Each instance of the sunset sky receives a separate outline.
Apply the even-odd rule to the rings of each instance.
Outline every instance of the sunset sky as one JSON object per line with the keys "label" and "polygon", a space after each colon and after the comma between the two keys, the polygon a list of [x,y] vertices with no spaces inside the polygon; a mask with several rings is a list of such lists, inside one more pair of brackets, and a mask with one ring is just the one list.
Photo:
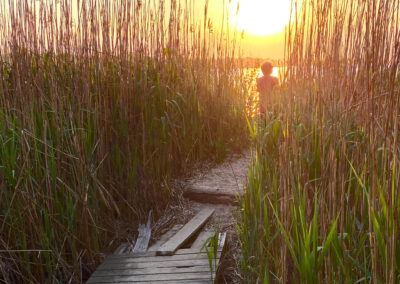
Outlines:
{"label": "sunset sky", "polygon": [[[226,25],[226,20],[228,13],[231,30],[237,29],[239,39],[243,30],[244,34],[243,39],[240,39],[241,55],[245,57],[256,57],[263,58],[282,59],[284,55],[284,36],[285,26],[289,23],[291,0],[187,0],[182,0],[179,2],[183,5],[187,2],[194,9],[195,19],[197,16],[200,24],[204,19],[204,6],[208,1],[208,17],[213,23],[214,27],[218,28],[222,22],[223,14],[225,19],[224,26]],[[165,0],[166,13],[168,16],[170,4],[172,0]],[[39,12],[40,3],[48,0],[27,2],[34,3]],[[3,10],[8,12],[8,1],[4,1],[1,5],[4,5]],[[70,3],[74,3],[72,11],[76,13],[78,0]],[[15,0],[10,3],[14,3],[16,9],[18,9],[18,1]],[[147,1],[153,5],[160,2],[156,1]]]}
{"label": "sunset sky", "polygon": [[[284,35],[285,25],[289,22],[290,12],[291,0],[232,0],[230,4],[228,0],[224,2],[229,12],[231,25],[241,32],[244,30],[244,38],[241,42],[243,52],[243,56],[280,59],[284,54]],[[210,13],[210,17],[220,18],[222,12],[223,0],[209,0]],[[236,14],[239,1],[239,12]]]}

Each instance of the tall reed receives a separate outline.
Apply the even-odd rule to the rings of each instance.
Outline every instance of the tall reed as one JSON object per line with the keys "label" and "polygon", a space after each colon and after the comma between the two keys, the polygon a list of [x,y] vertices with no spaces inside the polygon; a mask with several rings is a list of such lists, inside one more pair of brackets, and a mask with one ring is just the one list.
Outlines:
{"label": "tall reed", "polygon": [[249,125],[255,146],[255,158],[250,171],[250,181],[245,195],[241,201],[241,216],[237,225],[243,252],[242,265],[246,281],[250,283],[260,282],[309,283],[398,283],[400,279],[400,266],[399,217],[400,196],[398,191],[400,179],[399,163],[400,43],[400,1],[359,0],[341,1],[319,1],[307,0],[300,4],[293,0],[291,21],[286,31],[286,80],[272,97],[269,112],[264,120]]}
{"label": "tall reed", "polygon": [[236,39],[228,36],[227,25],[217,29],[207,15],[207,4],[202,18],[196,17],[193,1],[63,0],[9,0],[0,2],[0,270],[0,281],[11,283],[79,282],[85,280],[94,268],[100,252],[109,251],[130,232],[136,232],[136,225],[149,209],[161,210],[175,194],[170,182],[196,161],[213,157],[220,160],[229,151],[245,146],[247,141],[240,136],[246,129],[245,120],[246,90],[241,87],[242,78],[236,67],[234,43]]}

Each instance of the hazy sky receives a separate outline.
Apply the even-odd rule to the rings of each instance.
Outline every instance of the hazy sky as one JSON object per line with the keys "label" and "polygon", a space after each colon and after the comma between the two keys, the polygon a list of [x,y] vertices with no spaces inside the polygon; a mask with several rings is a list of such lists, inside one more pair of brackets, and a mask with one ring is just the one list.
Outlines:
{"label": "hazy sky", "polygon": [[[229,14],[230,25],[232,29],[237,28],[239,39],[243,30],[245,36],[239,40],[243,56],[280,59],[284,56],[284,35],[285,25],[289,22],[291,0],[176,0],[182,4],[187,3],[192,3],[194,10],[194,17],[199,17],[200,20],[204,19],[204,6],[208,1],[208,17],[212,20],[215,27],[221,24],[223,13],[225,17]],[[0,0],[0,3],[5,3],[3,10],[7,11],[8,1]],[[165,0],[167,10],[172,0]],[[150,3],[157,3],[161,0],[146,0]],[[39,6],[38,4],[45,0],[32,1]],[[12,3],[17,4],[19,0],[13,0]],[[76,0],[72,0],[72,3],[80,3]]]}
{"label": "hazy sky", "polygon": [[[284,35],[285,25],[289,22],[290,12],[291,0],[231,0],[230,5],[228,0],[225,1],[225,5],[229,11],[231,24],[237,28],[240,33],[244,30],[244,37],[241,41],[242,50],[245,56],[268,58],[274,58],[276,59],[283,58],[284,52]],[[220,18],[222,13],[222,8],[224,0],[209,0],[210,13],[210,17]],[[204,5],[205,0],[196,0],[200,5]],[[239,2],[239,11],[237,15],[236,14]]]}

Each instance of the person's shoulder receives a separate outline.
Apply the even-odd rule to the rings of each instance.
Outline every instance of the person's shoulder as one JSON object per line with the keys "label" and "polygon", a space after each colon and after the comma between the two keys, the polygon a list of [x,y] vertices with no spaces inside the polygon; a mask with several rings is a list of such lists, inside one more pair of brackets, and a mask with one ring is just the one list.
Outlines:
{"label": "person's shoulder", "polygon": [[278,78],[271,76],[269,76],[268,80],[270,84],[275,85],[279,83],[279,82]]}
{"label": "person's shoulder", "polygon": [[262,82],[266,79],[264,77],[260,77],[256,79],[258,80],[256,81],[258,85],[262,84]]}

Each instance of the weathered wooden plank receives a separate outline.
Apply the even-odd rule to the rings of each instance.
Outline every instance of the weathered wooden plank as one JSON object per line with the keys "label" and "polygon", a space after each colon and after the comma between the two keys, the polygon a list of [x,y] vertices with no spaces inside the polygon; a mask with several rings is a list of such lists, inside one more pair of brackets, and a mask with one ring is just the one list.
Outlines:
{"label": "weathered wooden plank", "polygon": [[[209,268],[209,262],[205,253],[197,254],[192,254],[186,255],[162,256],[154,257],[120,257],[118,258],[124,261],[129,261],[126,263],[112,263],[104,262],[100,268],[93,275],[93,277],[114,276],[133,276],[153,274],[159,273],[164,274],[169,274],[191,272],[199,272],[204,270],[208,273],[210,273]],[[219,236],[219,244],[217,260],[217,265],[219,265],[221,252],[226,243],[226,233],[221,233]],[[198,258],[199,256],[203,257],[199,263],[198,259],[191,260],[186,258]],[[131,263],[132,260],[136,261],[138,260],[147,262],[136,263],[136,262]],[[161,262],[157,261],[163,259],[164,261]],[[181,258],[181,260],[176,260],[177,258]],[[188,249],[184,250],[188,252]],[[216,270],[214,266],[214,272]]]}
{"label": "weathered wooden plank", "polygon": [[214,212],[214,209],[208,208],[204,208],[170,239],[160,247],[157,251],[157,255],[171,255],[180,247],[194,234],[199,230],[211,216]]}
{"label": "weathered wooden plank", "polygon": [[134,249],[133,248],[133,253],[138,253],[145,252],[147,251],[148,245],[151,235],[151,219],[152,211],[150,211],[148,218],[147,224],[148,225],[140,224],[138,229],[139,233]]}
{"label": "weathered wooden plank", "polygon": [[161,236],[161,238],[152,245],[152,246],[147,250],[151,252],[152,251],[156,252],[160,247],[162,245],[166,242],[177,232],[183,227],[183,224],[176,224],[167,232]]}
{"label": "weathered wooden plank", "polygon": [[[153,251],[151,252],[148,251],[144,253],[134,253],[136,254],[130,253],[124,253],[120,255],[111,255],[106,258],[120,258],[129,257],[127,258],[136,257],[152,257],[157,256],[156,252]],[[174,254],[174,255],[193,254],[198,254],[200,250],[196,249],[189,248],[187,249],[178,249]],[[217,250],[222,251],[222,247]],[[162,257],[164,256],[159,256]]]}
{"label": "weathered wooden plank", "polygon": [[[114,276],[124,276],[143,275],[159,273],[165,274],[170,273],[176,273],[199,272],[210,272],[210,267],[207,263],[207,265],[187,267],[171,267],[157,268],[156,272],[153,268],[132,269],[122,270],[98,270],[93,273],[91,277]],[[215,266],[214,269],[215,272]]]}
{"label": "weathered wooden plank", "polygon": [[223,251],[227,242],[227,233],[225,232],[219,234],[218,245],[218,250],[219,250]]}
{"label": "weathered wooden plank", "polygon": [[[119,255],[114,254],[108,257],[92,276],[87,283],[91,284],[98,283],[107,284],[113,284],[117,283],[126,284],[130,283],[135,284],[166,283],[177,283],[181,284],[188,283],[211,283],[211,275],[208,258],[206,252],[199,252],[199,246],[201,247],[207,238],[205,233],[201,233],[193,244],[197,248],[183,249],[178,249],[173,256],[156,256],[156,252],[148,252],[136,254],[132,253],[123,253]],[[214,278],[217,273],[221,257],[226,241],[226,232],[219,234],[219,241],[216,267],[213,268]],[[126,243],[115,252],[126,251]],[[213,233],[209,232],[208,237]]]}
{"label": "weathered wooden plank", "polygon": [[200,266],[209,264],[209,263],[208,259],[204,258],[205,259],[187,260],[168,261],[164,262],[146,262],[134,263],[136,262],[130,263],[104,263],[99,266],[97,270],[112,270],[137,269],[146,268],[175,267],[187,267],[196,266],[200,265]]}
{"label": "weathered wooden plank", "polygon": [[[207,240],[214,235],[215,235],[215,232],[201,232],[198,237],[192,245],[191,249],[197,250],[201,251],[199,253],[200,255],[206,253],[206,248],[202,248]],[[218,259],[220,258],[221,254],[223,251],[226,244],[226,236],[227,238],[226,232],[222,233],[219,233],[218,240],[218,246],[217,250],[218,254]]]}
{"label": "weathered wooden plank", "polygon": [[[150,284],[154,283],[159,284],[177,284],[176,280],[171,280],[173,281],[167,280],[162,280],[160,281],[132,281],[122,282],[120,283],[127,284]],[[211,280],[204,280],[198,279],[200,280],[188,280],[190,281],[183,280],[179,281],[179,284],[210,284],[211,282]],[[92,281],[89,283],[96,284],[94,283],[111,284],[115,284],[115,282],[92,282]]]}
{"label": "weathered wooden plank", "polygon": [[199,236],[196,239],[191,246],[191,249],[198,249],[200,252],[200,250],[204,245],[207,240],[211,237],[215,235],[215,232],[205,231],[201,232],[200,232]]}
{"label": "weathered wooden plank", "polygon": [[[168,280],[172,281],[172,280],[176,281],[183,280],[206,280],[211,279],[211,272],[193,272],[191,273],[187,273],[165,274],[141,275],[135,276],[113,276],[93,277],[87,282],[88,284],[93,283],[111,282],[112,283],[122,283],[130,281],[161,281]],[[215,273],[213,273],[213,278],[215,278]]]}
{"label": "weathered wooden plank", "polygon": [[[187,260],[206,259],[207,255],[205,251],[204,252],[200,252],[196,254],[187,254],[179,255],[165,256],[143,257],[134,257],[112,258],[106,258],[104,262],[102,263],[129,263],[150,262],[163,262],[168,261],[183,260]],[[219,255],[221,254],[220,252]]]}

